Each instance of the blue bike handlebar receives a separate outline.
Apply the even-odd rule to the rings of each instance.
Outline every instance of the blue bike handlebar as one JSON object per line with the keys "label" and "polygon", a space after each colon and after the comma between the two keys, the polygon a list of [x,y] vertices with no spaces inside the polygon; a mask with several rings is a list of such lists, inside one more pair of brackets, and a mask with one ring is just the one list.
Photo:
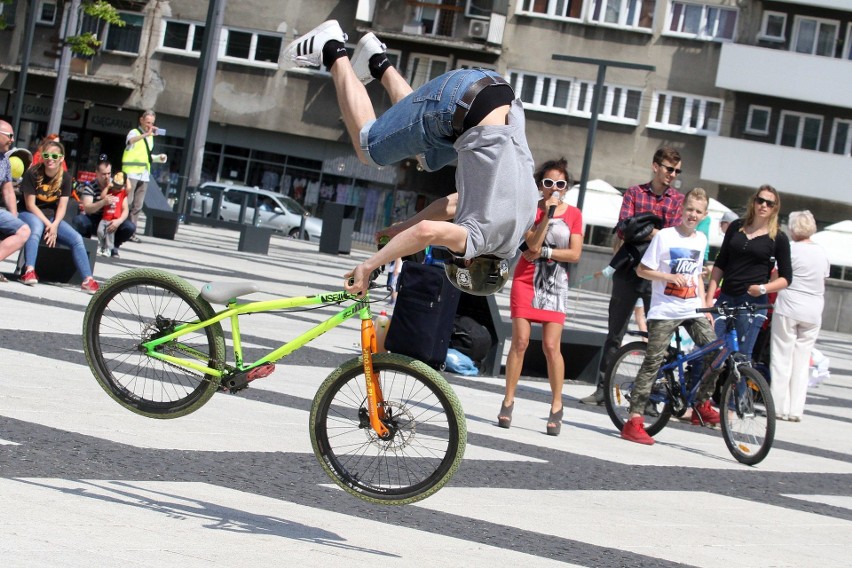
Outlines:
{"label": "blue bike handlebar", "polygon": [[720,315],[729,316],[744,313],[754,313],[760,310],[769,309],[773,307],[772,304],[751,304],[747,303],[739,306],[728,306],[727,303],[723,303],[723,304],[707,308],[697,308],[695,312],[702,313],[717,313]]}

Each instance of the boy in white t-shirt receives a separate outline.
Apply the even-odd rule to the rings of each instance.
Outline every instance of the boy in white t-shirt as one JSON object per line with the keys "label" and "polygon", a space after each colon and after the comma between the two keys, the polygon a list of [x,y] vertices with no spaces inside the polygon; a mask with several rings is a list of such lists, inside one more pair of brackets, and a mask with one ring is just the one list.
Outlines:
{"label": "boy in white t-shirt", "polygon": [[[630,417],[622,429],[621,438],[650,446],[655,440],[644,431],[643,412],[659,369],[664,360],[675,330],[680,324],[686,328],[696,345],[702,346],[717,339],[709,315],[696,313],[696,309],[704,306],[705,291],[702,276],[704,255],[707,245],[706,235],[696,230],[696,226],[706,215],[709,200],[704,189],[696,188],[686,194],[683,205],[682,223],[678,226],[662,229],[655,235],[637,268],[637,275],[652,281],[651,307],[647,315],[648,341],[646,356],[635,380],[630,407]],[[714,371],[704,377],[697,395],[692,420],[693,424],[719,424],[719,414],[709,405],[718,372]],[[705,368],[709,368],[713,353],[705,361]]]}

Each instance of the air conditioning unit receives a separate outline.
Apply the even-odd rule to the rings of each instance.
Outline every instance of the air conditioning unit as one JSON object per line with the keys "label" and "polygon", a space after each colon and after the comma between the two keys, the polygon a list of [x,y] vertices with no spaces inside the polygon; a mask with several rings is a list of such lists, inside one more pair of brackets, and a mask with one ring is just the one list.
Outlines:
{"label": "air conditioning unit", "polygon": [[472,20],[469,24],[469,30],[468,35],[472,38],[483,39],[487,39],[489,31],[489,22],[481,20]]}

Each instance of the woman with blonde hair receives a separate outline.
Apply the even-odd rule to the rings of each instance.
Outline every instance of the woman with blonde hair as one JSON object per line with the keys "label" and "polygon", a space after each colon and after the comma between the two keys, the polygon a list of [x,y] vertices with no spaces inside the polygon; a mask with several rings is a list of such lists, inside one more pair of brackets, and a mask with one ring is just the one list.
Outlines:
{"label": "woman with blonde hair", "polygon": [[816,231],[816,223],[810,210],[791,212],[788,222],[788,228],[793,241],[791,245],[791,257],[793,280],[789,287],[779,292],[774,308],[771,330],[771,388],[778,419],[799,422],[803,414],[809,378],[808,372],[811,353],[819,333],[824,304],[825,279],[829,274],[830,265],[826,253],[820,245],[809,239]]}
{"label": "woman with blonde hair", "polygon": [[[707,305],[724,302],[731,306],[737,306],[745,304],[768,304],[768,294],[785,289],[794,280],[790,257],[790,245],[787,237],[779,228],[780,196],[777,190],[769,185],[762,185],[749,201],[745,218],[733,221],[727,229],[721,248],[714,265],[706,292]],[[759,331],[766,318],[767,310],[757,310],[752,317],[748,313],[737,317],[737,329],[741,351],[750,358]],[[724,333],[724,322],[717,318],[716,333],[720,338]],[[771,272],[777,267],[778,277],[770,281]],[[721,282],[721,294],[714,301],[714,295]]]}

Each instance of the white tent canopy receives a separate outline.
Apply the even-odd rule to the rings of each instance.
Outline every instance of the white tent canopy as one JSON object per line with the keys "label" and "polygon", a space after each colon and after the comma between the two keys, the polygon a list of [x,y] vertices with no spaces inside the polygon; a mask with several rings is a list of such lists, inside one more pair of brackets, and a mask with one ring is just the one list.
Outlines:
{"label": "white tent canopy", "polygon": [[829,259],[830,264],[838,266],[852,267],[852,220],[846,220],[826,227],[825,230],[818,232],[811,237],[811,240],[821,245],[825,250]]}
{"label": "white tent canopy", "polygon": [[724,235],[721,231],[720,226],[720,221],[724,214],[732,210],[717,200],[711,197],[709,201],[708,214],[711,218],[711,222],[709,230],[709,244],[713,246],[721,246]]}
{"label": "white tent canopy", "polygon": [[[596,179],[587,182],[582,212],[585,226],[592,225],[611,228],[617,224],[622,201],[622,194],[614,187],[604,180]],[[579,193],[579,183],[571,188],[563,198],[566,203],[576,206]]]}
{"label": "white tent canopy", "polygon": [[[584,224],[605,227],[610,229],[617,224],[622,202],[622,193],[606,181],[599,179],[587,181],[582,212]],[[724,236],[719,227],[719,223],[723,215],[731,210],[715,199],[711,198],[708,209],[711,219],[709,243],[714,246],[720,246]],[[579,183],[568,191],[562,200],[576,207],[579,191]]]}

